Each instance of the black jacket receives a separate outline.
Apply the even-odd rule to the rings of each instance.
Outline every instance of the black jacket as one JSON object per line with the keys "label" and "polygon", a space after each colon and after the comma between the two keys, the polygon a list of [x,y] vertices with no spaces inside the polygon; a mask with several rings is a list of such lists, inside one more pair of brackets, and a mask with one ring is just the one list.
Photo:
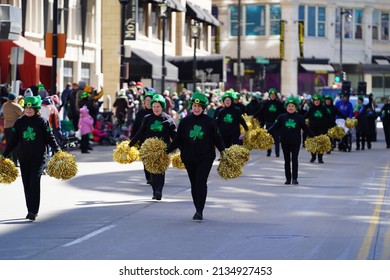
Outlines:
{"label": "black jacket", "polygon": [[196,163],[206,158],[215,159],[216,155],[215,150],[216,146],[221,153],[225,148],[224,143],[214,119],[204,114],[199,115],[197,116],[192,113],[181,120],[179,124],[176,136],[173,141],[169,146],[167,152],[169,153],[179,148],[181,152],[181,158],[183,163]]}
{"label": "black jacket", "polygon": [[17,157],[21,162],[43,157],[46,153],[46,146],[49,145],[55,153],[60,150],[60,148],[56,141],[48,122],[45,119],[38,115],[28,117],[24,115],[20,118],[16,120],[12,130],[12,137],[3,154],[4,157],[8,157],[11,151],[16,148]]}

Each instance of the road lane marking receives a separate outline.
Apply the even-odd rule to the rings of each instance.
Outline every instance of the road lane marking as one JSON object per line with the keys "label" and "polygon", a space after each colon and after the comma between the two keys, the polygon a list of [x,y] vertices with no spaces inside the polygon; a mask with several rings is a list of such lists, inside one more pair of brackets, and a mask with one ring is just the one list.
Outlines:
{"label": "road lane marking", "polygon": [[61,247],[66,247],[71,246],[77,244],[78,244],[96,236],[99,234],[104,232],[111,229],[116,226],[115,225],[111,225],[99,229],[88,234],[80,238],[76,239],[75,240],[64,245]]}
{"label": "road lane marking", "polygon": [[370,221],[370,225],[367,231],[366,236],[356,259],[361,260],[366,260],[369,254],[372,244],[373,240],[376,236],[377,228],[379,223],[381,210],[384,200],[387,184],[387,180],[389,172],[389,164],[387,164],[381,178],[381,188],[378,196],[376,200],[376,205],[372,216]]}

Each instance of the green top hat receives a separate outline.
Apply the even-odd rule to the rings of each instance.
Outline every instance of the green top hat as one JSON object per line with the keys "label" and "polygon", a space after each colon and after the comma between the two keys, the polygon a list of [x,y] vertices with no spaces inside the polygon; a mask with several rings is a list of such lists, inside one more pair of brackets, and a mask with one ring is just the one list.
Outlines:
{"label": "green top hat", "polygon": [[272,95],[272,93],[277,94],[277,90],[274,88],[270,88],[268,92],[270,96],[271,93]]}
{"label": "green top hat", "polygon": [[222,97],[222,101],[223,103],[226,98],[230,98],[233,102],[236,98],[236,95],[234,91],[226,91],[224,95]]}
{"label": "green top hat", "polygon": [[166,107],[166,103],[165,99],[162,95],[158,94],[154,94],[154,95],[151,101],[150,100],[150,105],[152,108],[152,104],[156,102],[159,102],[164,110]]}
{"label": "green top hat", "polygon": [[143,96],[144,100],[146,97],[151,97],[152,99],[155,94],[155,92],[153,91],[147,91]]}
{"label": "green top hat", "polygon": [[190,102],[192,104],[198,104],[202,106],[207,106],[208,102],[208,100],[204,93],[194,92],[191,97]]}
{"label": "green top hat", "polygon": [[314,94],[313,99],[314,100],[318,100],[322,101],[322,95],[320,94]]}
{"label": "green top hat", "polygon": [[299,107],[300,103],[300,102],[299,98],[292,96],[291,96],[287,98],[285,102],[284,107],[287,107],[288,103],[289,105],[290,103],[295,105],[297,109]]}
{"label": "green top hat", "polygon": [[28,96],[24,98],[24,108],[28,108],[41,109],[41,98],[38,94],[38,96]]}

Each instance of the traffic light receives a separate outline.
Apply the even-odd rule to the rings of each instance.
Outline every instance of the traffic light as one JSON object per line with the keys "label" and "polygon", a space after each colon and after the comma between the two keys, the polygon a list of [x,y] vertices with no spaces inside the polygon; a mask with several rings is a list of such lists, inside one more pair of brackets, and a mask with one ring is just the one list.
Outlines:
{"label": "traffic light", "polygon": [[335,73],[334,82],[338,83],[342,82],[342,72],[337,72]]}
{"label": "traffic light", "polygon": [[337,83],[341,83],[341,82],[346,80],[347,79],[346,74],[347,73],[343,71],[339,71],[335,73],[334,82]]}

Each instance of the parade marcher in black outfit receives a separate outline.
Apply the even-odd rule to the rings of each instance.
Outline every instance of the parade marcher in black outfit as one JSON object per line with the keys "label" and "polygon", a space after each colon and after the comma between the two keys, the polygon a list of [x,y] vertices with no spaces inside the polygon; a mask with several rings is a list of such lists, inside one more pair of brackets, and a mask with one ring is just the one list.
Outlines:
{"label": "parade marcher in black outfit", "polygon": [[[324,97],[325,103],[324,105],[326,109],[329,116],[328,130],[329,129],[335,126],[336,126],[336,117],[339,116],[343,116],[343,113],[338,110],[339,109],[335,107],[333,103],[333,98],[329,95],[327,95]],[[336,139],[332,138],[331,139],[331,146],[333,151],[336,146]],[[330,154],[330,150],[328,153]]]}
{"label": "parade marcher in black outfit", "polygon": [[170,153],[179,148],[182,161],[186,168],[191,185],[191,193],[196,212],[193,217],[194,220],[202,220],[207,194],[207,180],[214,160],[216,156],[215,147],[222,153],[225,148],[224,144],[216,123],[214,119],[208,116],[204,112],[208,102],[207,97],[201,93],[194,93],[190,101],[192,110],[191,114],[181,120],[179,124],[176,136],[166,151]]}
{"label": "parade marcher in black outfit", "polygon": [[[324,134],[326,135],[329,127],[329,124],[331,120],[326,107],[322,105],[322,94],[315,94],[313,97],[313,104],[305,115],[305,119],[308,119],[309,123],[309,127],[316,137],[317,136]],[[323,158],[323,154],[318,153],[318,163],[324,163]],[[317,157],[317,153],[311,153],[311,158],[310,162],[313,163]]]}
{"label": "parade marcher in black outfit", "polygon": [[[273,126],[268,129],[268,132],[271,133],[276,130],[280,129],[280,134],[282,150],[284,155],[284,165],[286,181],[285,184],[298,184],[297,177],[298,179],[298,157],[300,149],[301,141],[301,129],[309,136],[313,136],[314,134],[306,124],[303,116],[297,113],[297,110],[300,103],[299,99],[295,97],[288,97],[285,103],[285,107],[288,112],[279,115]],[[292,163],[292,171],[291,168],[291,161]]]}
{"label": "parade marcher in black outfit", "polygon": [[40,96],[31,96],[25,98],[24,107],[25,108],[24,115],[14,123],[12,137],[5,150],[3,156],[8,157],[13,149],[16,148],[17,155],[19,162],[25,197],[28,213],[25,219],[35,220],[39,211],[40,202],[41,176],[43,172],[46,161],[46,146],[49,145],[53,152],[58,152],[60,148],[56,141],[48,122],[40,116],[41,101]]}
{"label": "parade marcher in black outfit", "polygon": [[[143,108],[138,110],[137,114],[136,112],[134,123],[131,129],[130,138],[130,140],[133,139],[136,134],[141,126],[145,116],[152,113],[152,110],[150,106],[150,102],[154,96],[155,92],[149,91],[148,93],[147,91],[143,97]],[[144,171],[147,184],[151,184],[150,177],[150,172],[145,169],[145,167],[144,166]]]}
{"label": "parade marcher in black outfit", "polygon": [[386,146],[387,149],[390,149],[390,98],[389,98],[382,108],[380,113],[380,117],[382,121],[385,138]]}
{"label": "parade marcher in black outfit", "polygon": [[239,144],[240,130],[240,123],[244,127],[245,131],[248,131],[248,127],[244,119],[240,110],[233,103],[235,99],[234,93],[227,91],[222,97],[222,102],[224,103],[224,107],[218,112],[217,119],[217,124],[224,142],[226,148],[228,148],[232,145]]}
{"label": "parade marcher in black outfit", "polygon": [[[138,131],[135,135],[130,142],[129,147],[134,146],[138,141],[140,145],[147,139],[155,137],[159,138],[165,142],[167,146],[171,143],[171,139],[175,138],[176,132],[176,126],[174,121],[171,116],[162,111],[166,108],[166,102],[163,96],[159,94],[155,94],[150,102],[150,106],[152,107],[152,114],[146,115]],[[153,191],[153,199],[161,200],[162,196],[162,192],[165,182],[165,172],[160,174],[156,174],[150,173],[150,178],[151,184]]]}
{"label": "parade marcher in black outfit", "polygon": [[[274,123],[278,116],[284,112],[283,103],[279,100],[277,96],[277,92],[275,88],[271,88],[269,91],[269,100],[264,101],[260,109],[255,113],[254,117],[258,119],[262,127],[264,125],[266,129],[270,128]],[[274,141],[275,153],[276,157],[279,157],[280,151],[280,140],[279,136],[278,131],[274,131],[272,135]],[[272,148],[267,151],[267,156],[271,156]]]}

